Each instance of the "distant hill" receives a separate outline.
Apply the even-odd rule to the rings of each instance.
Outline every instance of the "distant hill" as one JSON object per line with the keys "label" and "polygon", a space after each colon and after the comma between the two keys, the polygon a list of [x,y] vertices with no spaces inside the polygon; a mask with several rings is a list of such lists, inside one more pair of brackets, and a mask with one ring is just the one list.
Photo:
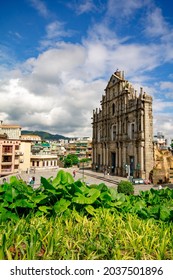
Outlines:
{"label": "distant hill", "polygon": [[61,135],[48,133],[49,132],[40,131],[36,131],[22,130],[21,132],[22,136],[23,134],[32,135],[37,135],[41,137],[43,141],[44,140],[57,140],[64,139],[68,139],[70,138]]}

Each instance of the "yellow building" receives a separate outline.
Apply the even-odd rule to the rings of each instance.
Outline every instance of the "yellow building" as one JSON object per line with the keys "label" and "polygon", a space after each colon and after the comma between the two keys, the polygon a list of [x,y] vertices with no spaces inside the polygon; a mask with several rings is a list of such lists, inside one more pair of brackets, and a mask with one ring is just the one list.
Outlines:
{"label": "yellow building", "polygon": [[31,165],[30,161],[31,157],[31,141],[21,140],[20,151],[20,156],[19,171],[23,172],[24,171],[26,172],[30,170],[30,165]]}

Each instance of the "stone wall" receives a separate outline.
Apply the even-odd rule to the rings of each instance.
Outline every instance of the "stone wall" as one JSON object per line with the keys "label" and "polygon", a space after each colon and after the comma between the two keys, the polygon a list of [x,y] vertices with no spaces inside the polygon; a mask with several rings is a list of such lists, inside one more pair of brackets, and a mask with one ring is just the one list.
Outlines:
{"label": "stone wall", "polygon": [[154,160],[153,179],[153,183],[155,184],[159,183],[160,180],[164,183],[170,182],[173,183],[173,156],[171,151],[166,150],[162,150],[155,146],[154,149]]}

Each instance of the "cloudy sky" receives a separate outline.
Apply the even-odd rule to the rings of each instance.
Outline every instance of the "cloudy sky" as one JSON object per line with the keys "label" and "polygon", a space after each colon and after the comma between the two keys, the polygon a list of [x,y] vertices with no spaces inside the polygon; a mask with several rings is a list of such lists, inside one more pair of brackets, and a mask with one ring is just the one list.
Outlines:
{"label": "cloudy sky", "polygon": [[172,15],[173,7],[173,2],[169,0],[73,0],[0,0],[0,119],[7,123],[21,125],[23,129],[36,130],[42,130],[67,136],[92,136],[91,121],[93,109],[100,106],[102,95],[109,79],[116,69],[125,70],[125,78],[129,80],[137,90],[142,86],[147,93],[153,95],[154,133],[161,131],[168,137],[173,137],[173,19]]}

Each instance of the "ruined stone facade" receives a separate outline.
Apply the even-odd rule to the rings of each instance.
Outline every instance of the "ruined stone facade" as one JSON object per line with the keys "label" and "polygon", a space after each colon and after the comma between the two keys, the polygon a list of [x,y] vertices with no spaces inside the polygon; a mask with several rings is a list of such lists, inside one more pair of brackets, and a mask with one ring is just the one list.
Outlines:
{"label": "ruined stone facade", "polygon": [[102,97],[101,108],[93,111],[93,169],[102,171],[106,170],[111,173],[120,176],[126,176],[141,177],[148,180],[150,172],[153,168],[153,127],[152,104],[152,97],[143,92],[143,88],[140,89],[140,93],[138,94],[127,80],[124,79],[124,73],[117,70],[111,77],[105,90],[105,94]]}

